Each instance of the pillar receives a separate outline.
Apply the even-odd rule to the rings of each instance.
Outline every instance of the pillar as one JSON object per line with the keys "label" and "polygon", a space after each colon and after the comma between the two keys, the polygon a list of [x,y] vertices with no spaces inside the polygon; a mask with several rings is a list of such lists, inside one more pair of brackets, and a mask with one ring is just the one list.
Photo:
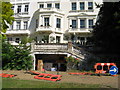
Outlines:
{"label": "pillar", "polygon": [[68,42],[68,51],[71,52],[72,52],[72,42]]}

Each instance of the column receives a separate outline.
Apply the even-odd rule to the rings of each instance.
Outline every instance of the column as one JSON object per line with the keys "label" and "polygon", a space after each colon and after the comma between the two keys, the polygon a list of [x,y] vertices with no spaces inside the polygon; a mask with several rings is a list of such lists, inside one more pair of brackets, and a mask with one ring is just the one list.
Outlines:
{"label": "column", "polygon": [[33,62],[33,70],[35,70],[36,63],[35,54],[31,53],[33,54],[29,54],[34,58],[32,58]]}
{"label": "column", "polygon": [[14,21],[14,25],[13,27],[16,31],[16,21]]}
{"label": "column", "polygon": [[88,10],[88,1],[85,1],[85,10]]}
{"label": "column", "polygon": [[71,52],[72,52],[72,42],[68,42],[68,51]]}
{"label": "column", "polygon": [[78,18],[78,29],[80,29],[80,18]]}
{"label": "column", "polygon": [[88,20],[90,19],[86,18],[85,23],[86,21],[86,27],[88,30],[89,26],[88,24],[89,24]]}
{"label": "column", "polygon": [[60,43],[63,43],[63,33],[60,37]]}
{"label": "column", "polygon": [[80,6],[78,1],[77,3],[77,10],[80,10],[80,7],[78,6]]}
{"label": "column", "polygon": [[93,18],[93,24],[94,26],[96,22],[96,18]]}
{"label": "column", "polygon": [[23,14],[25,6],[25,5],[21,5],[21,11]]}
{"label": "column", "polygon": [[19,28],[24,29],[24,23],[21,19],[21,27]]}
{"label": "column", "polygon": [[68,28],[73,28],[69,26],[72,25],[72,19],[69,19],[69,24]]}
{"label": "column", "polygon": [[17,13],[17,5],[14,5],[14,13]]}
{"label": "column", "polygon": [[87,38],[87,37],[85,37],[85,44],[86,46]]}

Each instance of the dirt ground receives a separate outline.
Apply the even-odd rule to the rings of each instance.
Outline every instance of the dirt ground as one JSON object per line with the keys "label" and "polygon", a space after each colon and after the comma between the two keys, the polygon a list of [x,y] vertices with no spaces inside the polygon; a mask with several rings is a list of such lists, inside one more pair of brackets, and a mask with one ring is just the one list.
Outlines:
{"label": "dirt ground", "polygon": [[[103,86],[103,88],[107,88],[111,87],[114,88],[118,88],[118,76],[113,76],[115,77],[111,76],[97,76],[83,75],[70,75],[66,72],[59,72],[60,75],[62,75],[61,79],[62,80],[56,83],[64,83],[62,82],[68,83],[72,82],[73,83],[88,84],[99,84]],[[0,71],[0,72],[5,73],[18,75],[13,78],[25,80],[35,80],[40,81],[42,80],[34,79],[34,76],[36,75],[32,75],[24,72],[27,72],[25,71],[21,71],[7,70],[2,70],[4,71]],[[50,71],[46,71],[46,73],[53,74],[57,74],[57,72],[53,71],[55,72]],[[38,72],[40,71],[35,71]]]}

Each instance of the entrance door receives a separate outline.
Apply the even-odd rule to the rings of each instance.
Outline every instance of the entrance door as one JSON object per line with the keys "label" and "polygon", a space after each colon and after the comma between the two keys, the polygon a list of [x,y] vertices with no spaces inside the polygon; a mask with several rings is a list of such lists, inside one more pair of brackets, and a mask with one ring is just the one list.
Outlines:
{"label": "entrance door", "polygon": [[60,43],[60,36],[56,36],[56,43]]}

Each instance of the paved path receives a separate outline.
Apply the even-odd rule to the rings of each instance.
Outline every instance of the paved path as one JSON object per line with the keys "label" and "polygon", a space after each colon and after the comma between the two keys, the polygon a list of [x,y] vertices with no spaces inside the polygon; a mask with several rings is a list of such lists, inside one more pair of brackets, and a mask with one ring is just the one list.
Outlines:
{"label": "paved path", "polygon": [[[62,80],[56,83],[61,83],[65,82],[68,83],[72,82],[73,83],[88,84],[100,84],[104,86],[105,87],[109,87],[118,88],[118,76],[115,77],[111,76],[97,76],[83,75],[69,75],[68,73],[64,72],[60,72],[60,75],[62,75]],[[3,73],[16,74],[17,76],[13,78],[25,80],[33,80],[42,81],[40,80],[34,79],[34,76],[36,75],[32,75],[24,72],[27,72],[25,71],[15,71],[11,70],[13,71],[7,70],[2,71]],[[48,71],[45,73],[53,74],[57,74],[57,72],[54,72]]]}

